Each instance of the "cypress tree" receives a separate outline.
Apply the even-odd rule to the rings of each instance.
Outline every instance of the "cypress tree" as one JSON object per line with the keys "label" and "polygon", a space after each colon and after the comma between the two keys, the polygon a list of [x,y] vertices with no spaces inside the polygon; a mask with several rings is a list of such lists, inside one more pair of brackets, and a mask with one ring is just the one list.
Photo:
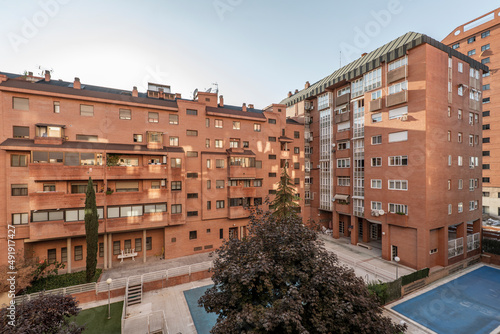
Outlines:
{"label": "cypress tree", "polygon": [[86,194],[85,207],[85,225],[87,249],[86,264],[86,281],[91,282],[96,272],[97,261],[98,241],[98,218],[96,202],[96,198],[92,179],[89,177]]}
{"label": "cypress tree", "polygon": [[275,218],[282,219],[297,215],[297,209],[299,206],[295,201],[299,200],[299,197],[296,195],[294,186],[289,175],[288,176],[286,165],[282,171],[275,198],[271,203],[272,207],[274,208],[274,212],[272,214]]}

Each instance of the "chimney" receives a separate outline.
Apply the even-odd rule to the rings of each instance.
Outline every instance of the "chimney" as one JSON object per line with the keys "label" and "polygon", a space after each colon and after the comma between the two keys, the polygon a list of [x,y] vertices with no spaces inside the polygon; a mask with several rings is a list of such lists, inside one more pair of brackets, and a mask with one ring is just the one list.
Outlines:
{"label": "chimney", "polygon": [[177,99],[181,99],[181,93],[175,93],[175,98]]}
{"label": "chimney", "polygon": [[367,55],[366,51],[365,53],[362,53],[361,57],[363,57]]}
{"label": "chimney", "polygon": [[299,91],[300,90],[296,89],[294,94],[297,94]]}
{"label": "chimney", "polygon": [[0,74],[0,83],[1,83],[8,80],[6,75]]}
{"label": "chimney", "polygon": [[293,95],[291,91],[288,92],[288,97],[291,97]]}
{"label": "chimney", "polygon": [[220,95],[219,98],[219,107],[224,107],[224,100],[223,95]]}
{"label": "chimney", "polygon": [[132,95],[134,97],[138,97],[138,90],[136,86],[133,86]]}
{"label": "chimney", "polygon": [[254,109],[254,104],[249,104],[248,107],[250,109]]}
{"label": "chimney", "polygon": [[305,85],[305,89],[306,89],[310,87],[310,85],[309,81],[306,81]]}
{"label": "chimney", "polygon": [[246,112],[247,110],[246,103],[243,103],[242,107],[242,111]]}
{"label": "chimney", "polygon": [[50,82],[51,78],[51,75],[49,70],[45,70],[45,82]]}
{"label": "chimney", "polygon": [[75,89],[81,89],[81,85],[80,80],[78,77],[75,77],[73,87]]}

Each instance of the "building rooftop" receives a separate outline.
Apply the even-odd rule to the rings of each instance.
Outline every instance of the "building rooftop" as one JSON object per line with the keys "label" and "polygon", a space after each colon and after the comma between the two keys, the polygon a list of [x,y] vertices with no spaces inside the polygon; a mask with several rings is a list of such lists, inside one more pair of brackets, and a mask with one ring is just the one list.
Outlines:
{"label": "building rooftop", "polygon": [[344,84],[348,81],[360,76],[378,67],[384,62],[390,62],[403,56],[407,50],[414,48],[422,44],[426,43],[439,49],[470,64],[470,66],[476,69],[480,69],[486,72],[489,71],[488,67],[473,59],[423,34],[413,32],[409,32],[346,65],[337,70],[330,75],[293,95],[281,101],[281,103],[290,106],[308,98],[320,94],[325,91],[327,87]]}

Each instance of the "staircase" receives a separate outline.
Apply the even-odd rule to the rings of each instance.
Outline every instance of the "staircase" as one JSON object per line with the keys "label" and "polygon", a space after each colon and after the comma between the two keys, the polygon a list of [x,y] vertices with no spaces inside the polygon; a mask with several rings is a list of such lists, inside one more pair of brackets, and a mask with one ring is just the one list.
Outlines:
{"label": "staircase", "polygon": [[126,293],[127,298],[126,302],[128,308],[128,306],[141,303],[142,299],[142,283],[141,276],[131,276],[133,277],[129,277],[129,279],[127,283],[127,295]]}

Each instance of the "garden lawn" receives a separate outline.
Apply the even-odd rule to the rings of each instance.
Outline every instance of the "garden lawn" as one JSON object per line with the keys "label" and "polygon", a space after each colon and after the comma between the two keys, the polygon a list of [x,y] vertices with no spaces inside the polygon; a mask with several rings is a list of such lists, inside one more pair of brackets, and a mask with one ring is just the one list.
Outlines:
{"label": "garden lawn", "polygon": [[121,319],[123,307],[123,302],[111,303],[111,319],[107,320],[108,312],[108,304],[90,309],[83,310],[77,315],[76,320],[77,324],[82,325],[86,324],[85,334],[90,334],[94,333],[99,334],[103,333],[110,334],[117,333],[117,334],[121,333]]}

